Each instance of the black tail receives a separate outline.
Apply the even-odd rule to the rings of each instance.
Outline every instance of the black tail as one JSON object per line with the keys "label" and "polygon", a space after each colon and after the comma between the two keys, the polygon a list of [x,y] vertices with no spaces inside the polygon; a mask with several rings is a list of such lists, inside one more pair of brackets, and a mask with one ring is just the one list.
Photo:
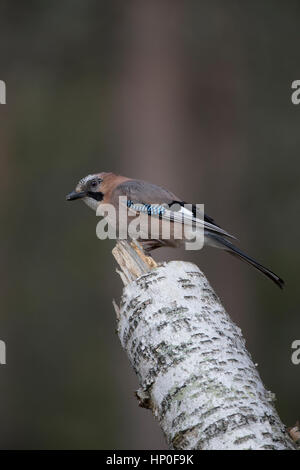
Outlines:
{"label": "black tail", "polygon": [[246,254],[244,253],[231,243],[224,238],[218,235],[213,234],[209,234],[210,239],[212,236],[215,242],[213,246],[222,245],[218,247],[225,249],[229,253],[236,256],[240,259],[244,261],[253,266],[264,274],[274,282],[282,289],[284,286],[284,281],[274,273],[267,268],[263,266]]}

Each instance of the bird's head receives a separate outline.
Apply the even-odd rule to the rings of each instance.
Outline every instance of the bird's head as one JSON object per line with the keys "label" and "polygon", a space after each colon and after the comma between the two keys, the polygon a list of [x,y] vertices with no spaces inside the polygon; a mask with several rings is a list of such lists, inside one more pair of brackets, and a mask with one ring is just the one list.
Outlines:
{"label": "bird's head", "polygon": [[81,179],[74,190],[66,196],[66,201],[72,201],[78,199],[83,199],[84,202],[93,209],[96,210],[99,204],[104,198],[104,194],[102,191],[102,183],[105,178],[106,173],[99,173],[95,174],[89,175]]}

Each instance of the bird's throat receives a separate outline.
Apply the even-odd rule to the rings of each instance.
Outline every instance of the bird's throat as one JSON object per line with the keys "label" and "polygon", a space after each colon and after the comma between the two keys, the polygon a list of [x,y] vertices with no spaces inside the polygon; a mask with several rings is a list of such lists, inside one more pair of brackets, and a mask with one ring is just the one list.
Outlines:
{"label": "bird's throat", "polygon": [[101,192],[98,192],[88,191],[87,194],[88,197],[92,198],[97,201],[102,201],[104,196],[105,195]]}

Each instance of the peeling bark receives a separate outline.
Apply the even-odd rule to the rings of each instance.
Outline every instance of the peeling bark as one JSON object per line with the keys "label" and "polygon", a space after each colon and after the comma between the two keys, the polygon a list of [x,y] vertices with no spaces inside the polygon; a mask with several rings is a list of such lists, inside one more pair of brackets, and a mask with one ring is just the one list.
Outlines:
{"label": "peeling bark", "polygon": [[240,329],[233,323],[204,275],[197,266],[189,262],[175,261],[158,265],[149,257],[145,256],[137,243],[129,245],[126,241],[120,241],[112,251],[121,268],[120,275],[125,285],[120,306],[115,305],[117,317],[117,329],[120,340],[138,377],[140,388],[136,393],[140,406],[151,409],[161,426],[171,449],[237,449],[296,449],[290,438],[273,405],[274,395],[266,390],[248,352]]}

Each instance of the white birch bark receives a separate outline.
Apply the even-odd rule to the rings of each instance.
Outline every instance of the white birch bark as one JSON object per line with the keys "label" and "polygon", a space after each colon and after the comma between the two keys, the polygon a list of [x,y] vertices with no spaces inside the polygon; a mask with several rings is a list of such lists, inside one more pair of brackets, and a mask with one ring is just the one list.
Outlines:
{"label": "white birch bark", "polygon": [[285,429],[273,405],[274,395],[266,390],[247,350],[240,328],[233,323],[204,275],[197,266],[189,262],[173,261],[159,266],[150,258],[145,257],[139,250],[122,241],[117,243],[113,253],[122,270],[121,277],[125,285],[120,306],[115,305],[117,316],[119,338],[138,377],[140,388],[136,393],[141,405],[151,409],[161,426],[171,449],[295,449],[294,444]]}

